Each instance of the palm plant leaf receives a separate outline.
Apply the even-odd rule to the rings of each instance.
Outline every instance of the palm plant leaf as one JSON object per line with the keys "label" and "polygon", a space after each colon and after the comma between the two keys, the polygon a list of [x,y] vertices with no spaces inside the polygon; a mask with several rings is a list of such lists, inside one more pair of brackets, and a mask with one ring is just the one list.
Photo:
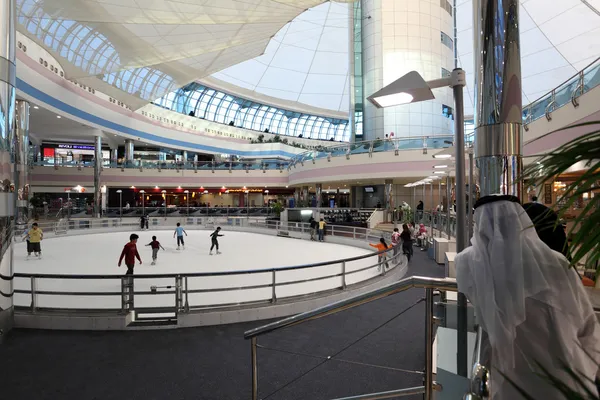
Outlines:
{"label": "palm plant leaf", "polygon": [[[555,177],[565,172],[576,162],[583,162],[587,169],[578,179],[567,185],[557,204],[557,214],[562,218],[577,201],[580,195],[600,186],[600,121],[593,121],[574,125],[563,129],[567,130],[579,127],[594,128],[590,132],[569,142],[555,150],[542,156],[538,161],[524,169],[522,179],[539,183],[553,181]],[[572,237],[575,246],[572,250],[572,266],[587,258],[586,265],[593,265],[600,260],[600,230],[596,227],[600,226],[600,196],[592,197],[575,221],[569,233]]]}

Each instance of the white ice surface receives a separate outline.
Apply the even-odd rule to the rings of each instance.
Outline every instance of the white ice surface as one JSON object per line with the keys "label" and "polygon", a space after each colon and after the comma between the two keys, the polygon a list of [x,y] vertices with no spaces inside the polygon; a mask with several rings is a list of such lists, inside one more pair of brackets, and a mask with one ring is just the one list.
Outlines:
{"label": "white ice surface", "polygon": [[[185,238],[186,243],[185,250],[176,250],[176,242],[171,231],[147,231],[139,233],[138,248],[143,264],[136,263],[135,274],[168,274],[254,270],[308,264],[352,257],[372,253],[367,249],[328,243],[322,243],[243,232],[229,232],[224,229],[219,239],[221,255],[209,255],[210,230],[190,230]],[[26,259],[25,242],[15,245],[15,272],[25,273],[91,275],[96,274],[122,276],[125,272],[125,266],[117,267],[118,258],[124,245],[128,240],[130,232],[119,232],[65,237],[42,241],[42,259]],[[273,295],[270,287],[240,290],[241,287],[271,284],[273,277],[269,270],[264,273],[250,274],[246,273],[213,277],[193,277],[188,279],[188,289],[235,289],[188,294],[190,307],[268,300]],[[64,296],[37,294],[36,299],[37,307],[83,308],[121,308],[121,296]],[[93,280],[40,279],[36,280],[36,290],[79,292],[119,292],[121,288],[121,279]],[[341,287],[341,276],[314,281],[277,286],[276,293],[278,298],[293,296]],[[338,264],[292,271],[276,272],[276,282],[281,283],[341,273],[342,265]],[[135,307],[158,307],[174,305],[174,294],[160,294],[164,289],[159,288],[157,294],[135,296]],[[145,278],[135,280],[135,291],[149,291],[151,286],[175,285],[175,278]],[[154,234],[166,250],[159,251],[157,265],[151,266],[151,248],[145,246]],[[378,269],[374,268],[346,276],[347,285],[373,277],[378,274]],[[377,256],[346,263],[346,273],[377,263]],[[32,302],[29,294],[15,294],[16,305],[27,306]],[[30,279],[16,278],[15,289],[31,289]]]}

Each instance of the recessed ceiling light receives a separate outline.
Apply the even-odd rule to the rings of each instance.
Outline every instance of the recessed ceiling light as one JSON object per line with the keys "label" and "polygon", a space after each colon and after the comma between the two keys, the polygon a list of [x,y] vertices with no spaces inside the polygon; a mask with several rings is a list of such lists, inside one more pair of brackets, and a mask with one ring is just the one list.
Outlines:
{"label": "recessed ceiling light", "polygon": [[452,158],[452,155],[448,154],[438,154],[440,155],[435,155],[432,157],[439,159],[447,159]]}
{"label": "recessed ceiling light", "polygon": [[39,107],[37,106],[32,107],[35,109],[39,109]]}
{"label": "recessed ceiling light", "polygon": [[57,115],[56,118],[60,119],[63,118],[59,115]]}
{"label": "recessed ceiling light", "polygon": [[446,172],[444,171],[435,171],[432,173],[437,174],[446,174]]}
{"label": "recessed ceiling light", "polygon": [[438,168],[440,169],[444,168],[448,168],[448,165],[438,165],[434,166],[434,168]]}

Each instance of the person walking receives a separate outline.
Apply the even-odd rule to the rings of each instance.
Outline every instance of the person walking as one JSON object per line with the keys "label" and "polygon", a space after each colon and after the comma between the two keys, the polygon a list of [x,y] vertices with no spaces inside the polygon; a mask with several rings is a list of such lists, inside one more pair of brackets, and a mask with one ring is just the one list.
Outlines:
{"label": "person walking", "polygon": [[323,218],[320,218],[320,220],[318,224],[318,238],[319,242],[324,242],[324,235],[325,231],[326,223]]}
{"label": "person walking", "polygon": [[417,220],[422,220],[423,216],[424,204],[422,200],[419,200],[419,201],[416,207],[417,213]]}
{"label": "person walking", "polygon": [[120,256],[118,264],[119,268],[121,265],[124,258],[127,267],[127,271],[125,275],[133,275],[133,271],[135,264],[135,259],[137,258],[141,266],[142,261],[138,252],[136,244],[139,237],[137,234],[130,234],[130,240],[124,247]]}
{"label": "person walking", "polygon": [[187,236],[187,232],[182,228],[180,223],[177,223],[174,233],[173,237],[174,239],[176,235],[177,237],[177,250],[180,250],[180,245],[182,246],[185,251],[185,245],[183,235]]}
{"label": "person walking", "polygon": [[156,236],[152,236],[152,241],[148,244],[145,246],[151,246],[152,252],[152,261],[151,265],[155,265],[156,264],[157,256],[159,249],[165,250],[157,239],[157,237]]}
{"label": "person walking", "polygon": [[212,251],[216,246],[216,254],[222,254],[219,250],[218,236],[219,237],[223,237],[224,235],[219,234],[221,230],[221,227],[217,227],[215,231],[210,235],[211,239],[211,245],[209,255],[213,255]]}
{"label": "person walking", "polygon": [[413,255],[413,237],[410,229],[406,223],[402,225],[403,230],[401,234],[400,233],[400,238],[402,242],[402,246],[403,254],[407,255],[407,259],[409,262]]}
{"label": "person walking", "polygon": [[41,258],[41,241],[43,238],[43,231],[38,227],[38,223],[33,223],[31,229],[27,231],[26,235],[24,240],[27,240],[27,254],[28,252],[27,258],[29,258],[32,252],[39,258]]}
{"label": "person walking", "polygon": [[399,252],[400,248],[401,240],[400,236],[401,236],[398,228],[394,228],[393,231],[391,239],[392,240],[393,252],[393,257],[396,262],[398,261],[397,256]]}
{"label": "person walking", "polygon": [[311,216],[309,223],[310,221],[310,240],[312,241],[316,241],[316,237],[318,225],[318,222],[312,217]]}
{"label": "person walking", "polygon": [[[380,238],[380,242],[375,244],[370,243],[369,245],[372,247],[376,248],[378,252],[381,252],[388,249],[392,248],[392,246],[387,244],[384,238],[382,238],[384,237]],[[384,264],[385,262],[385,268],[389,269],[389,265],[387,261],[388,257],[386,252],[385,252],[378,255],[378,260],[381,266],[382,270],[383,270]]]}

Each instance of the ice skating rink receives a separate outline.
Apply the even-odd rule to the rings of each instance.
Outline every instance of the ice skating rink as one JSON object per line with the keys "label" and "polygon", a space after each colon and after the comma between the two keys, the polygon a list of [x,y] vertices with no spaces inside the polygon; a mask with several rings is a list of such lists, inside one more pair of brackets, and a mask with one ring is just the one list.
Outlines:
{"label": "ice skating rink", "polygon": [[[330,243],[323,243],[244,232],[227,231],[225,227],[219,240],[221,255],[209,255],[210,241],[208,230],[190,230],[185,238],[185,249],[176,250],[176,241],[171,230],[163,230],[136,232],[140,237],[137,245],[143,264],[136,263],[135,275],[201,273],[266,269],[309,264],[348,258],[373,253],[366,249]],[[73,235],[50,239],[42,241],[42,259],[33,258],[27,259],[25,242],[15,245],[15,272],[24,273],[122,276],[126,270],[124,263],[120,269],[117,264],[121,252],[132,232],[123,232]],[[190,305],[199,307],[270,299],[272,288],[240,289],[246,286],[266,285],[272,283],[272,271],[263,273],[189,278],[189,290],[212,290],[206,292],[189,294]],[[38,278],[36,284],[36,290],[56,290],[73,292],[120,291],[121,279],[93,279],[79,280]],[[121,296],[60,296],[39,294],[37,300],[38,307],[85,308],[120,308]],[[306,294],[339,287],[342,278],[334,277],[315,281],[277,286],[277,298]],[[291,271],[277,272],[277,284],[340,273],[342,266],[338,264]],[[157,294],[136,296],[136,306],[160,307],[172,301],[173,295],[160,295],[160,287]],[[135,280],[135,291],[148,291],[153,286],[166,286],[174,284],[174,278],[143,278]],[[377,269],[370,269],[346,276],[347,285],[378,275]],[[377,256],[346,263],[346,273],[377,263]],[[156,265],[152,265],[150,242],[154,234],[165,249],[159,251]],[[16,299],[18,305],[30,305],[31,297],[25,294],[17,294]],[[28,279],[15,279],[15,288],[31,288]]]}

